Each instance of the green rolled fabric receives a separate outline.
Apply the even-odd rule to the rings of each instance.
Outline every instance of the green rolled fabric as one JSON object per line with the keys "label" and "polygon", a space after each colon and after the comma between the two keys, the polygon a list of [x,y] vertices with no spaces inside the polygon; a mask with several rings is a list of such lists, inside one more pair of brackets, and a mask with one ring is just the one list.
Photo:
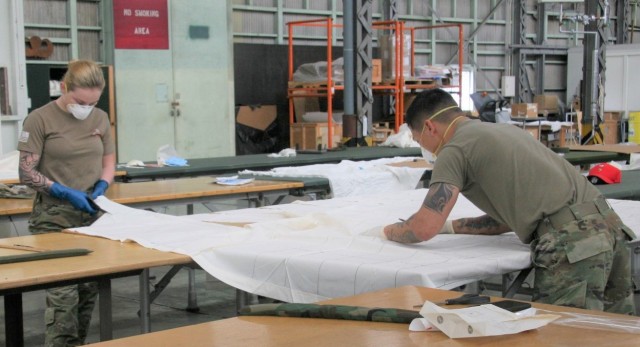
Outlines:
{"label": "green rolled fabric", "polygon": [[419,312],[408,310],[388,308],[374,308],[340,305],[328,305],[285,303],[279,304],[263,304],[244,306],[238,313],[242,316],[275,316],[286,317],[309,318],[338,319],[345,320],[366,321],[396,323],[409,324],[413,319],[422,317]]}
{"label": "green rolled fabric", "polygon": [[4,256],[0,256],[0,264],[5,264],[23,262],[41,260],[59,258],[86,255],[92,252],[91,250],[79,248],[80,249],[70,249],[56,250],[46,251],[34,253],[23,254]]}

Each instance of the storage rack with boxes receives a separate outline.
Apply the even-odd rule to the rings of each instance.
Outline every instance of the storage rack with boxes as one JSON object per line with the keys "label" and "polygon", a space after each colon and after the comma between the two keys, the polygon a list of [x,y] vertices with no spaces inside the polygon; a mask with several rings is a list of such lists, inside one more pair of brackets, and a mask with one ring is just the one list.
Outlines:
{"label": "storage rack with boxes", "polygon": [[[332,18],[290,22],[288,24],[288,87],[290,132],[291,136],[290,143],[291,147],[302,149],[316,149],[320,147],[332,148],[337,144],[342,134],[342,125],[335,122],[333,106],[336,91],[345,89],[342,81],[336,80],[334,76],[333,65],[333,55],[331,43],[333,42],[333,29],[342,28],[342,24],[335,24]],[[320,81],[308,82],[294,81],[294,29],[301,27],[313,27],[326,28],[326,76]],[[326,98],[326,123],[302,123],[302,114],[307,107],[303,107],[314,104],[314,98]],[[395,66],[395,79],[378,83],[372,86],[373,91],[394,96],[397,100],[401,99],[401,87],[402,65]],[[403,22],[393,21],[373,22],[373,28],[379,30],[392,30],[395,34],[396,43],[400,41]],[[400,44],[393,53],[396,59],[402,58],[399,53],[402,46]],[[395,108],[396,114],[400,114],[401,104],[397,104]],[[314,110],[319,111],[319,106],[313,106]]]}
{"label": "storage rack with boxes", "polygon": [[[333,29],[342,28],[342,24],[335,24],[332,18],[288,22],[288,87],[290,132],[291,136],[290,143],[292,148],[304,149],[333,148],[338,142],[336,136],[342,136],[341,124],[336,124],[333,107],[336,90],[345,90],[341,80],[337,80],[334,72],[332,47],[333,37]],[[389,95],[396,99],[394,107],[394,129],[396,133],[404,122],[405,102],[405,90],[410,95],[414,95],[416,91],[440,87],[449,90],[456,90],[461,100],[462,82],[460,76],[455,84],[451,76],[438,83],[438,79],[414,76],[415,66],[415,31],[454,27],[458,27],[458,77],[461,73],[463,62],[463,24],[453,24],[413,27],[405,27],[402,21],[379,21],[373,23],[373,29],[388,32],[386,39],[379,42],[382,59],[373,59],[374,75],[371,90],[378,95]],[[294,29],[300,27],[309,27],[324,28],[326,32],[326,67],[321,80],[307,82],[294,80]],[[303,113],[314,103],[314,99],[326,98],[326,122],[316,123],[302,123]],[[320,108],[316,105],[311,108],[317,112]]]}

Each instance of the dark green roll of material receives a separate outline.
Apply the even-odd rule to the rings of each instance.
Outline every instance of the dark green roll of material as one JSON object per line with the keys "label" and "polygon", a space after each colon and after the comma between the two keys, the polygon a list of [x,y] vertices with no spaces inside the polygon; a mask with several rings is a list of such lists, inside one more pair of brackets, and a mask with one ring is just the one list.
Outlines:
{"label": "dark green roll of material", "polygon": [[57,258],[70,257],[76,256],[87,255],[93,251],[86,249],[78,248],[76,249],[71,249],[55,250],[24,254],[4,256],[0,256],[0,264],[5,264],[23,262],[41,260]]}
{"label": "dark green roll of material", "polygon": [[388,308],[372,308],[353,306],[335,305],[299,304],[295,303],[285,303],[281,304],[266,304],[250,305],[242,308],[238,313],[242,316],[273,316],[286,317],[309,318],[338,319],[344,320],[365,321],[396,323],[409,324],[413,319],[422,317],[419,312],[408,310]]}

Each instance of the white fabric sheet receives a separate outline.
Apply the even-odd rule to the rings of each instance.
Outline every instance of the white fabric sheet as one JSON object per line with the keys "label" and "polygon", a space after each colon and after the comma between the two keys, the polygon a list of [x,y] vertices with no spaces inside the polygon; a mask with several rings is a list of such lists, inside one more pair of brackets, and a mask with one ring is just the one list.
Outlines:
{"label": "white fabric sheet", "polygon": [[[74,229],[79,232],[119,240],[133,240],[146,247],[190,255],[208,273],[228,284],[245,291],[290,302],[310,302],[405,285],[416,285],[447,289],[492,276],[526,268],[530,265],[528,246],[521,243],[513,233],[496,236],[440,235],[427,242],[411,245],[405,245],[360,234],[374,227],[388,224],[409,216],[418,209],[427,193],[425,189],[420,190],[307,202],[185,217],[177,217],[124,207],[99,197],[98,202],[109,213],[89,227]],[[637,232],[640,228],[640,221],[632,216],[640,207],[640,202],[613,200],[612,205],[628,225]],[[449,218],[478,216],[483,213],[461,195]],[[211,222],[240,223],[252,220],[260,220],[244,227],[224,225]]]}
{"label": "white fabric sheet", "polygon": [[[556,132],[560,130],[562,126],[571,126],[574,124],[571,122],[549,121],[537,121],[532,119],[531,121],[526,121],[525,126],[530,127],[538,127],[538,125],[545,126],[549,126],[552,132]],[[509,124],[517,125],[518,126],[522,127],[522,121],[510,121]]]}
{"label": "white fabric sheet", "polygon": [[334,197],[340,197],[366,195],[376,192],[389,192],[415,189],[425,170],[424,168],[396,167],[385,164],[408,161],[415,158],[401,157],[386,158],[368,161],[354,161],[344,160],[337,164],[320,164],[292,167],[281,167],[266,171],[256,171],[246,170],[239,173],[277,177],[323,177],[329,179],[332,192]]}

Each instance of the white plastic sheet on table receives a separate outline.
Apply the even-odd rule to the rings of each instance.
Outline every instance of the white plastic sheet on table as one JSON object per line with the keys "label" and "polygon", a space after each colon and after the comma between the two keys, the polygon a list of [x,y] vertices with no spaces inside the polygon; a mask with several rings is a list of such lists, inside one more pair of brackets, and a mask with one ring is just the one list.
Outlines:
{"label": "white plastic sheet on table", "polygon": [[366,195],[374,193],[391,192],[397,192],[403,190],[414,190],[425,171],[425,168],[419,168],[392,166],[386,164],[405,162],[414,158],[396,157],[365,161],[356,161],[344,160],[337,164],[320,164],[291,167],[280,167],[265,171],[255,171],[245,170],[240,174],[250,174],[262,176],[281,177],[323,177],[329,180],[332,192],[334,197],[340,197]]}
{"label": "white plastic sheet on table", "polygon": [[[122,206],[100,197],[97,202],[109,213],[89,227],[74,229],[81,233],[100,236],[116,240],[132,240],[146,247],[189,255],[208,273],[226,283],[241,290],[289,302],[311,302],[399,286],[414,285],[448,289],[485,278],[530,267],[529,246],[522,244],[513,232],[497,236],[439,235],[427,242],[405,245],[360,234],[374,227],[397,222],[399,218],[406,218],[418,209],[427,193],[425,189],[417,190],[307,202],[184,217],[169,216]],[[636,231],[640,230],[640,221],[633,216],[640,207],[640,202],[616,200],[610,200],[611,204],[628,226]],[[449,218],[479,216],[483,213],[461,195]],[[243,227],[215,223],[253,222]]]}

